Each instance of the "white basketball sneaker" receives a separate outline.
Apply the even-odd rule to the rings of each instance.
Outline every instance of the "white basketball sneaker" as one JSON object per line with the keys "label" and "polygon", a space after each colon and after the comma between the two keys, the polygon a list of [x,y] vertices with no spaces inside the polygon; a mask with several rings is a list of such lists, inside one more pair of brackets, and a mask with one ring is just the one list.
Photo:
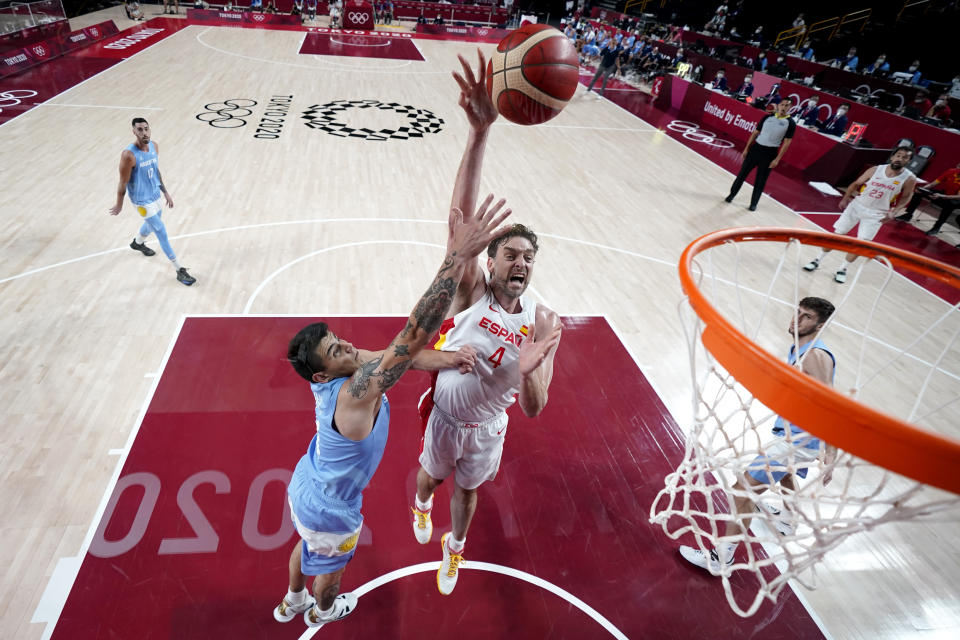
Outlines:
{"label": "white basketball sneaker", "polygon": [[426,544],[431,540],[433,529],[431,517],[431,513],[432,509],[428,509],[424,511],[419,510],[415,506],[411,508],[413,513],[413,530],[417,541],[421,544]]}
{"label": "white basketball sneaker", "polygon": [[761,501],[756,506],[756,510],[772,516],[767,522],[773,525],[774,529],[781,535],[788,536],[795,534],[795,527],[790,521],[780,516],[782,512],[769,504]]}
{"label": "white basketball sneaker", "polygon": [[684,545],[680,545],[679,550],[682,557],[690,563],[707,570],[714,575],[718,575],[724,566],[730,566],[734,562],[732,553],[726,562],[721,562],[719,555],[715,549],[711,549],[709,553],[704,553],[701,549],[697,549]]}
{"label": "white basketball sneaker", "polygon": [[304,621],[308,627],[319,627],[325,624],[346,618],[356,608],[358,601],[358,596],[352,593],[341,593],[335,599],[332,607],[329,612],[322,612],[318,610],[316,606],[313,606],[304,613]]}
{"label": "white basketball sneaker", "polygon": [[281,602],[274,610],[273,614],[275,619],[279,622],[284,623],[288,622],[298,615],[304,612],[315,605],[315,600],[313,596],[308,594],[303,603],[299,605],[293,605],[289,603],[285,597]]}
{"label": "white basketball sneaker", "polygon": [[437,574],[437,583],[440,593],[444,595],[449,595],[454,589],[456,585],[460,565],[465,564],[463,556],[463,550],[456,552],[450,550],[447,543],[452,534],[448,532],[442,536],[441,541],[443,552],[443,560]]}

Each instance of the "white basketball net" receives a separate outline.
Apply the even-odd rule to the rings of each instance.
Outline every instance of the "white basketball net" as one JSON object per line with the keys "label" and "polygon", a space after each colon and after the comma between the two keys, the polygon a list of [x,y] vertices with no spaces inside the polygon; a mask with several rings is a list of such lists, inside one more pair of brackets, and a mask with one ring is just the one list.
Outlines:
{"label": "white basketball net", "polygon": [[[687,437],[684,457],[676,471],[668,475],[652,506],[650,518],[670,536],[709,552],[731,543],[740,543],[731,565],[722,565],[719,573],[730,607],[742,617],[753,615],[765,599],[773,601],[791,579],[810,589],[816,586],[815,568],[824,555],[852,534],[871,529],[883,523],[937,515],[937,520],[960,521],[958,495],[934,489],[840,451],[830,467],[824,464],[825,451],[810,463],[798,459],[789,427],[784,438],[775,438],[771,432],[776,416],[724,370],[701,343],[702,322],[684,300],[680,309],[689,350],[694,387],[693,425]],[[919,289],[896,274],[885,259],[857,260],[843,286],[833,283],[832,272],[842,264],[842,252],[832,252],[812,274],[801,269],[819,250],[793,241],[788,244],[776,242],[729,243],[706,251],[696,257],[700,288],[719,311],[753,341],[784,360],[793,338],[786,330],[801,298],[811,295],[830,300],[837,308],[819,335],[837,359],[835,389],[855,396],[860,402],[905,419],[923,428],[957,437],[956,415],[960,387],[959,310],[930,294],[924,304],[905,306],[900,297],[907,287],[915,300]],[[807,467],[807,479],[794,479],[795,491],[774,482],[749,491],[744,478],[752,462],[759,456],[780,457],[789,475]],[[733,499],[748,499],[750,507],[736,514]],[[904,327],[912,328],[911,338],[903,340]],[[761,462],[764,470],[784,470]]]}

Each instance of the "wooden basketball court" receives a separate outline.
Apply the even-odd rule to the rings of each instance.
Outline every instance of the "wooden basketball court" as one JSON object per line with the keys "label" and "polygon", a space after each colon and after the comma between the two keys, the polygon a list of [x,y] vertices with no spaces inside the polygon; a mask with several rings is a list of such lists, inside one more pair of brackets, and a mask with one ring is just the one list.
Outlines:
{"label": "wooden basketball court", "polygon": [[[296,463],[313,429],[310,397],[282,360],[285,333],[305,318],[333,318],[375,343],[412,308],[442,256],[450,194],[467,130],[450,73],[459,53],[475,61],[474,43],[396,37],[317,44],[326,54],[301,53],[306,32],[186,25],[158,17],[143,26],[166,30],[131,56],[0,125],[3,258],[0,273],[0,322],[5,336],[0,367],[3,532],[0,636],[22,639],[96,637],[301,637],[302,621],[279,626],[269,613],[284,589],[285,549],[251,546],[242,530],[252,526],[259,536],[281,535],[282,492],[272,476],[261,480],[264,509],[245,526],[243,511],[256,474]],[[551,413],[534,421],[517,420],[501,479],[482,490],[467,560],[513,570],[466,571],[474,586],[441,601],[428,573],[412,571],[364,597],[354,617],[319,631],[332,637],[412,637],[419,624],[470,637],[749,637],[781,625],[770,637],[953,638],[960,634],[960,560],[955,551],[957,522],[892,524],[853,538],[825,558],[817,591],[800,588],[746,621],[724,609],[719,581],[684,565],[673,543],[647,522],[650,501],[692,416],[687,351],[678,315],[677,259],[689,241],[717,228],[751,225],[815,228],[811,220],[766,196],[756,212],[722,202],[733,176],[727,170],[615,103],[583,94],[582,86],[566,110],[544,126],[526,128],[499,121],[491,132],[481,189],[507,198],[517,220],[536,230],[542,241],[529,294],[564,315],[568,332],[557,359],[565,374],[551,395]],[[415,424],[397,419],[384,465],[364,509],[384,533],[363,545],[343,584],[348,589],[438,556],[409,537],[401,492],[411,498]],[[198,284],[182,287],[162,252],[148,259],[127,247],[140,224],[130,204],[112,218],[120,151],[132,141],[130,119],[148,118],[175,208],[163,211],[172,245]],[[164,540],[193,536],[177,493],[191,473],[224,470],[228,489],[213,475],[195,497],[224,544],[178,555],[157,553]],[[168,472],[145,535],[122,562],[104,562],[103,544],[125,538],[152,483],[115,494],[118,478]],[[899,275],[888,286],[891,308],[941,311],[950,304]],[[802,280],[805,294],[838,300],[846,291],[823,269]],[[944,398],[960,393],[960,356],[954,348],[940,364]],[[763,341],[786,353],[791,308],[781,303],[774,311],[783,330]],[[858,339],[854,326],[829,337],[840,360],[838,386],[844,383],[844,347]],[[242,435],[269,429],[282,420],[282,441],[260,449]],[[538,577],[586,605],[612,626],[606,627],[564,595],[517,577],[518,571]],[[908,341],[916,329],[891,320],[882,337],[892,344]],[[342,50],[403,40],[396,57]],[[569,513],[578,513],[608,545],[592,546]],[[153,597],[144,618],[162,622],[138,627],[137,601]],[[411,381],[395,402],[409,408],[417,393]],[[21,88],[44,77],[35,70],[8,83]],[[886,382],[891,393],[911,380],[909,372]]]}

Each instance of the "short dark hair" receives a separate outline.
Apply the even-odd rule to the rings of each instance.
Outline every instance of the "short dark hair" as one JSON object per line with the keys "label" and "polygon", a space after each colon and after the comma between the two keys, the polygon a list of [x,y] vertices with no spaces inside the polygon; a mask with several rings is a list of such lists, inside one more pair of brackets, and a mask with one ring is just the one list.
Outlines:
{"label": "short dark hair", "polygon": [[329,330],[326,323],[318,322],[309,325],[300,330],[289,342],[287,358],[297,373],[306,380],[312,382],[313,374],[322,371],[324,367],[322,360],[316,353],[316,349]]}
{"label": "short dark hair", "polygon": [[149,124],[145,118],[141,117],[134,117],[130,126],[135,127],[138,123],[142,122],[148,124]]}
{"label": "short dark hair", "polygon": [[527,239],[531,244],[535,253],[539,251],[537,235],[529,228],[521,224],[514,224],[503,234],[490,242],[487,249],[487,253],[490,258],[495,258],[499,246],[509,238],[517,236],[521,236]]}
{"label": "short dark hair", "polygon": [[892,151],[891,157],[897,153],[901,151],[905,151],[909,152],[911,157],[915,154],[913,147],[904,145],[905,146],[899,146]]}
{"label": "short dark hair", "polygon": [[817,314],[819,324],[820,323],[826,322],[836,309],[833,304],[827,300],[817,297],[805,297],[799,301],[798,306],[812,311]]}

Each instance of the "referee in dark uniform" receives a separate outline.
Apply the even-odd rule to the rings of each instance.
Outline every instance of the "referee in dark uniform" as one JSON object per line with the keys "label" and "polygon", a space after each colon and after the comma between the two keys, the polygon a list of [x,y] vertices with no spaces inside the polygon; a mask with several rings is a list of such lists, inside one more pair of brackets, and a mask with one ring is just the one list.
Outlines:
{"label": "referee in dark uniform", "polygon": [[730,203],[739,191],[749,173],[756,167],[756,175],[749,210],[755,211],[771,169],[775,168],[791,143],[796,127],[795,123],[787,114],[792,105],[792,100],[784,97],[777,105],[774,112],[765,116],[753,131],[741,156],[743,160],[741,168],[725,200]]}

